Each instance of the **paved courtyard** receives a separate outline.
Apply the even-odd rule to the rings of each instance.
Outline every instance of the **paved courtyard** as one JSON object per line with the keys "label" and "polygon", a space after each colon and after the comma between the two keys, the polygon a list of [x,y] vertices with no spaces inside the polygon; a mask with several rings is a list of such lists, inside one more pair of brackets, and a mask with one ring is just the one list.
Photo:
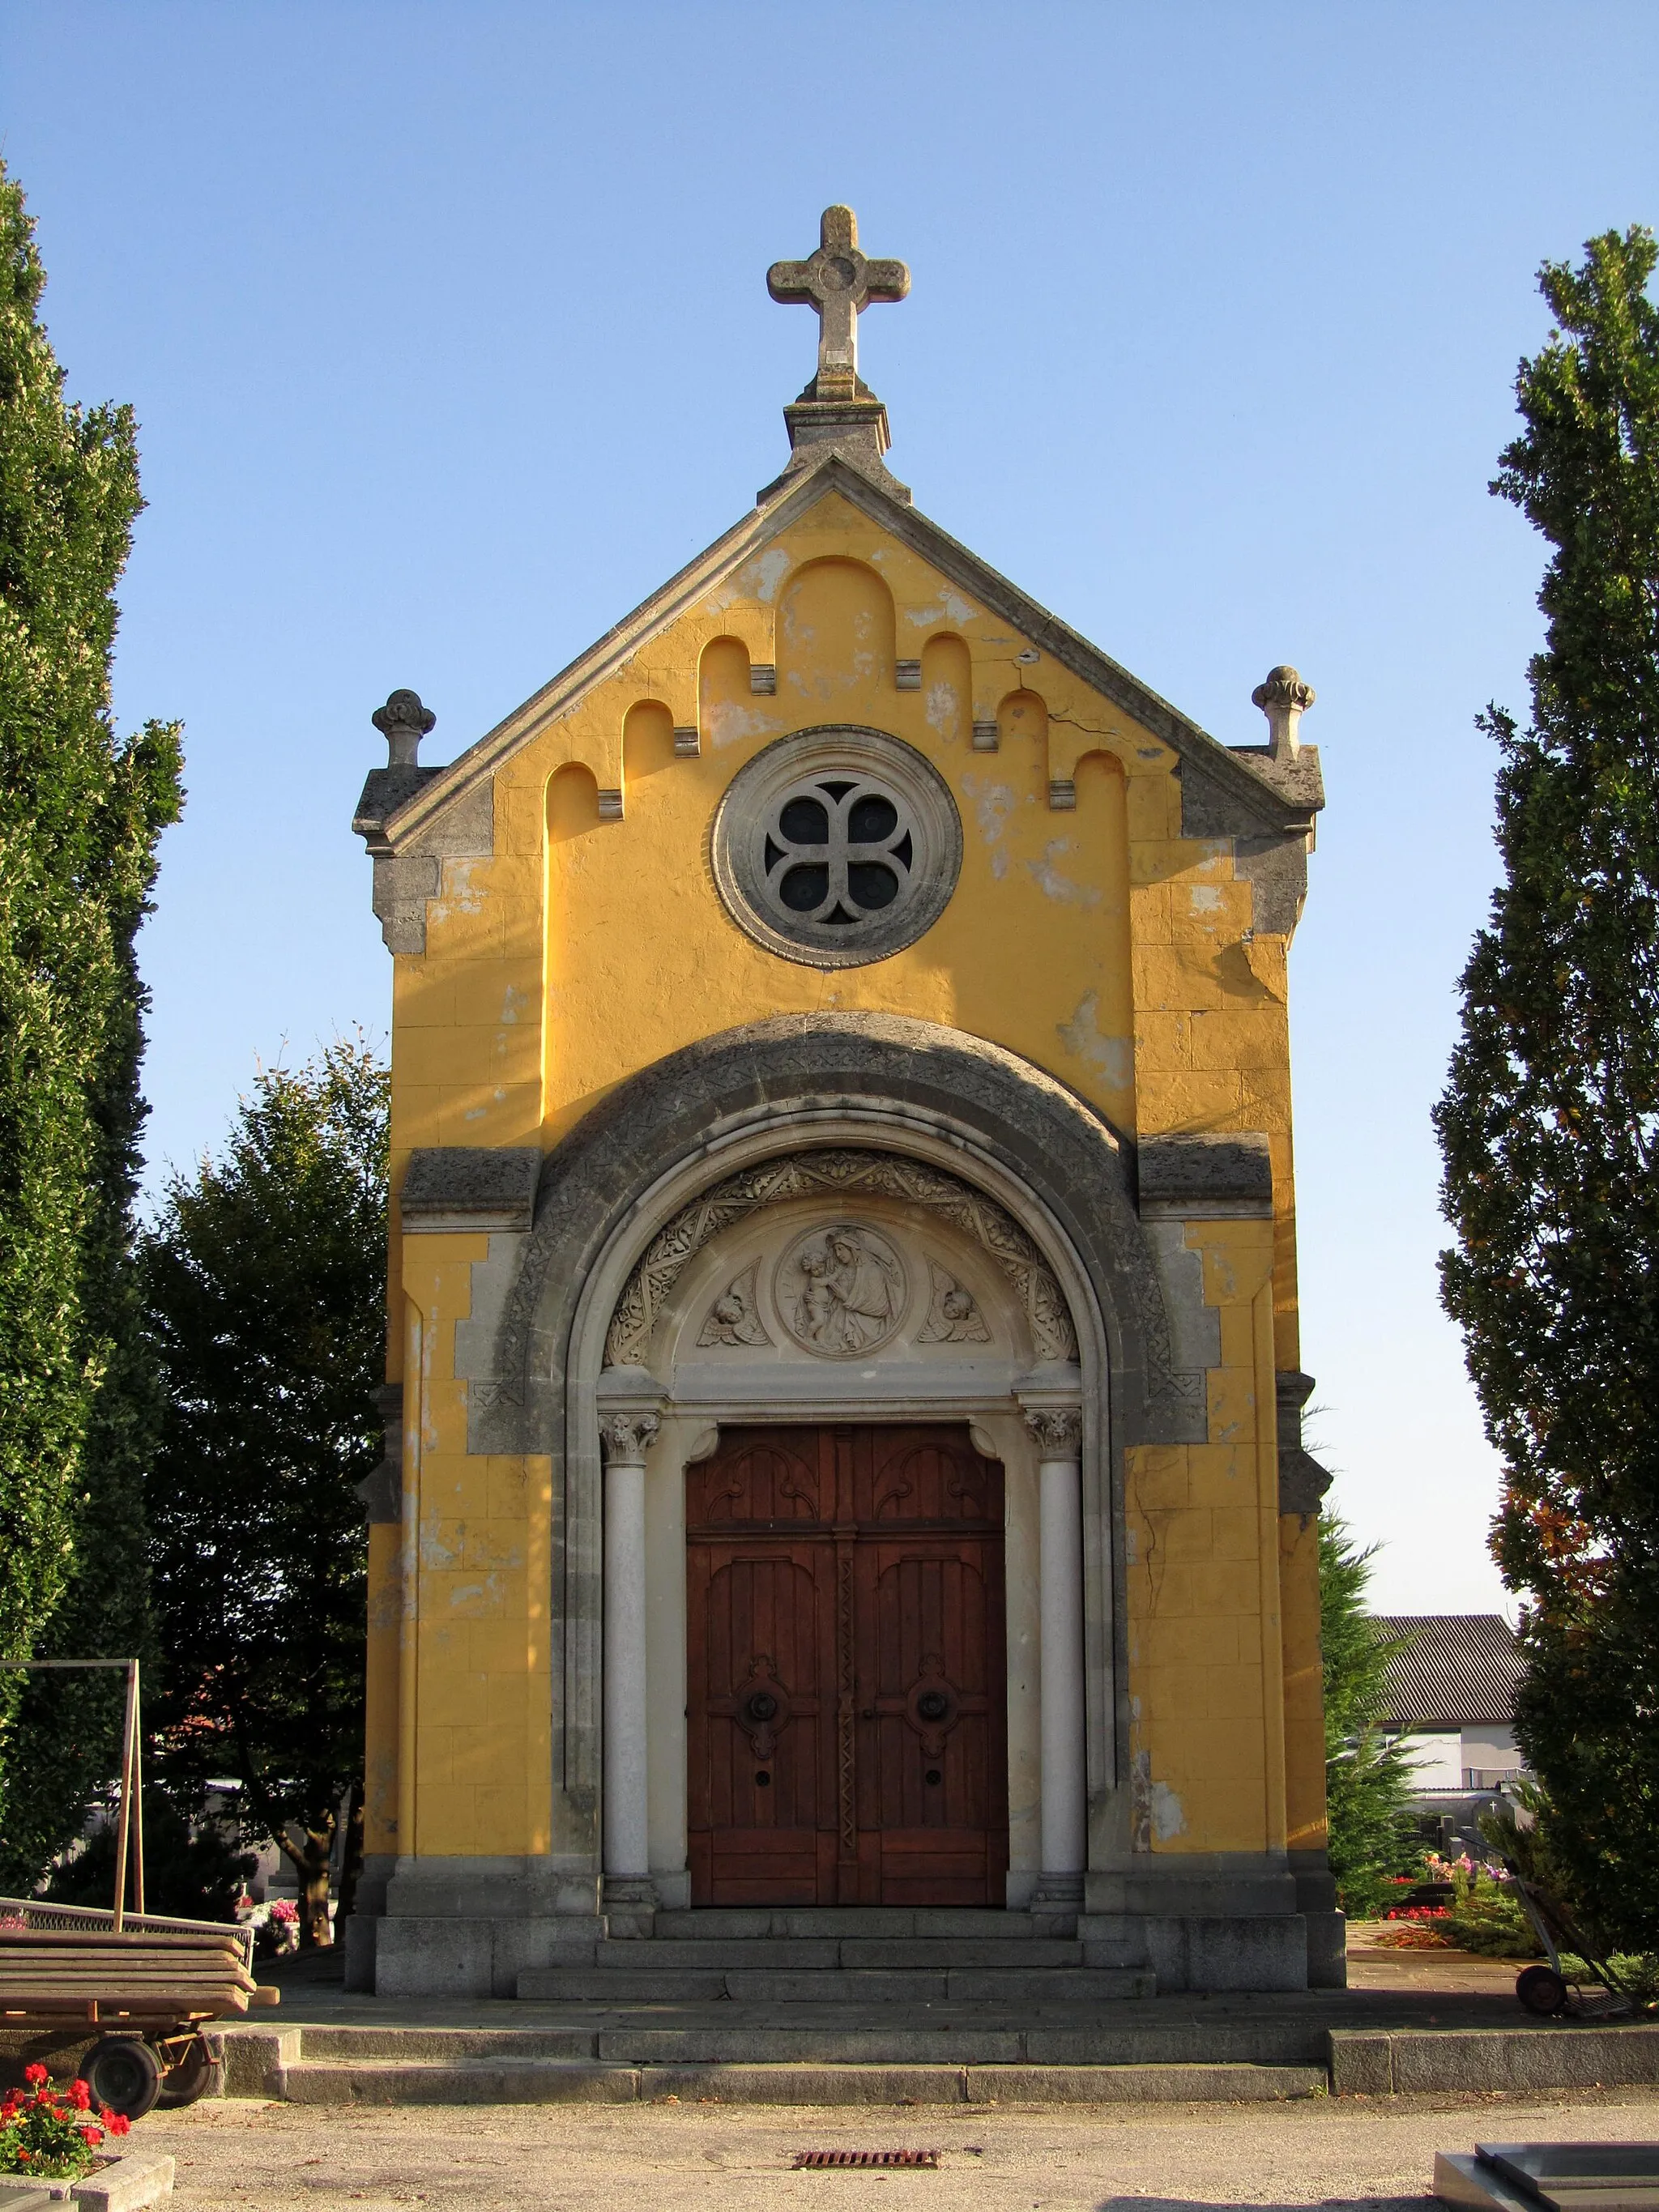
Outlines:
{"label": "paved courtyard", "polygon": [[[148,2118],[136,2133],[143,2145],[177,2155],[179,2212],[315,2212],[315,2208],[433,2206],[435,2212],[600,2212],[637,2204],[651,2212],[749,2212],[761,2207],[880,2207],[890,2212],[1176,2212],[1185,2205],[1362,2205],[1372,2212],[1424,2203],[1437,2148],[1468,2149],[1478,2140],[1659,2140],[1659,2092],[1566,2098],[1310,2102],[1267,2106],[1114,2106],[992,2112],[936,2108],[806,2111],[709,2106],[311,2109],[230,2100]],[[939,2171],[792,2172],[791,2158],[801,2148],[939,2148]]]}

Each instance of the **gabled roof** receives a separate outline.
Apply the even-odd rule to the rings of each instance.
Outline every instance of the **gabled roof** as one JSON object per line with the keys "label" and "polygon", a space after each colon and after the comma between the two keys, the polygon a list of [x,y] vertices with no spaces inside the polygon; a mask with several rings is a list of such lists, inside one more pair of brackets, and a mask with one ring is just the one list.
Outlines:
{"label": "gabled roof", "polygon": [[1517,1638],[1500,1615],[1376,1616],[1372,1625],[1382,1640],[1404,1639],[1404,1648],[1389,1656],[1387,1724],[1402,1728],[1451,1727],[1478,1723],[1499,1724],[1514,1719],[1514,1692],[1522,1668]]}
{"label": "gabled roof", "polygon": [[386,792],[387,811],[374,826],[391,850],[483,782],[507,759],[738,568],[823,497],[833,491],[872,517],[960,588],[995,612],[1171,748],[1246,818],[1249,833],[1270,836],[1305,830],[1324,800],[1316,748],[1305,748],[1292,760],[1272,761],[1264,747],[1231,748],[1220,743],[915,509],[832,449],[769,486],[756,508],[447,768],[420,771],[416,788]]}

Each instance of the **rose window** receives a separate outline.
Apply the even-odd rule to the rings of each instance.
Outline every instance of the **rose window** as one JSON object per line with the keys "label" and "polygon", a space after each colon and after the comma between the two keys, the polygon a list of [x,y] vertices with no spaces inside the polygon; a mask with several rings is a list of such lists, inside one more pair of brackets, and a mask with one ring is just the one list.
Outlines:
{"label": "rose window", "polygon": [[838,728],[804,732],[767,748],[734,777],[715,815],[711,855],[717,886],[732,917],[752,939],[784,957],[824,968],[856,964],[885,957],[915,940],[939,916],[955,886],[963,850],[960,823],[949,788],[916,749],[879,732]]}

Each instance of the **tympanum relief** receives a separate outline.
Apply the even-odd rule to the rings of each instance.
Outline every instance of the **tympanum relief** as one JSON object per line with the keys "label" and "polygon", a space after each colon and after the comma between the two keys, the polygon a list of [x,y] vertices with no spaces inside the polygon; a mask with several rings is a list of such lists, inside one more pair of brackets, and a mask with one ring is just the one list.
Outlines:
{"label": "tympanum relief", "polygon": [[[659,1328],[689,1292],[690,1343],[715,1352],[767,1347],[839,1361],[894,1354],[902,1343],[938,1349],[994,1344],[1012,1331],[1027,1360],[1070,1362],[1077,1358],[1077,1337],[1060,1286],[1024,1229],[984,1193],[929,1163],[853,1147],[834,1147],[787,1155],[738,1170],[690,1200],[657,1233],[635,1266],[613,1310],[605,1352],[606,1367],[650,1364]],[[746,1226],[776,1211],[770,1234]],[[722,1268],[710,1248],[719,1242],[731,1255]]]}
{"label": "tympanum relief", "polygon": [[970,1291],[935,1261],[929,1260],[931,1294],[927,1317],[917,1334],[918,1343],[989,1342],[992,1335]]}
{"label": "tympanum relief", "polygon": [[700,1348],[719,1346],[757,1346],[774,1342],[760,1316],[757,1303],[757,1279],[759,1262],[752,1262],[738,1275],[714,1301],[696,1340]]}
{"label": "tympanum relief", "polygon": [[993,1279],[980,1285],[973,1255],[960,1252],[925,1218],[829,1216],[793,1206],[777,1215],[769,1235],[744,1237],[723,1261],[711,1250],[700,1280],[693,1280],[680,1342],[703,1354],[775,1349],[787,1362],[805,1353],[817,1360],[848,1363],[913,1358],[926,1348],[929,1358],[981,1358],[981,1348],[1001,1346],[1003,1357],[1016,1357],[1006,1297]]}
{"label": "tympanum relief", "polygon": [[787,1330],[800,1347],[824,1358],[850,1358],[873,1353],[896,1334],[909,1304],[906,1269],[893,1243],[867,1224],[841,1221],[795,1239],[779,1260],[775,1282],[775,1302]]}

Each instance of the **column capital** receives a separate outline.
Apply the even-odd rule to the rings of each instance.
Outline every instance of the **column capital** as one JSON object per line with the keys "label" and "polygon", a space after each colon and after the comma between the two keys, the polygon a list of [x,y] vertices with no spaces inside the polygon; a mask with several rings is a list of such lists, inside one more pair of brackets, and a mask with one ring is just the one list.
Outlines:
{"label": "column capital", "polygon": [[1036,1443],[1040,1457],[1046,1461],[1077,1461],[1080,1455],[1082,1435],[1082,1417],[1079,1407],[1026,1407],[1023,1414],[1024,1425]]}
{"label": "column capital", "polygon": [[647,1451],[654,1443],[660,1429],[660,1418],[655,1412],[633,1409],[604,1413],[599,1418],[599,1428],[607,1467],[643,1466]]}

